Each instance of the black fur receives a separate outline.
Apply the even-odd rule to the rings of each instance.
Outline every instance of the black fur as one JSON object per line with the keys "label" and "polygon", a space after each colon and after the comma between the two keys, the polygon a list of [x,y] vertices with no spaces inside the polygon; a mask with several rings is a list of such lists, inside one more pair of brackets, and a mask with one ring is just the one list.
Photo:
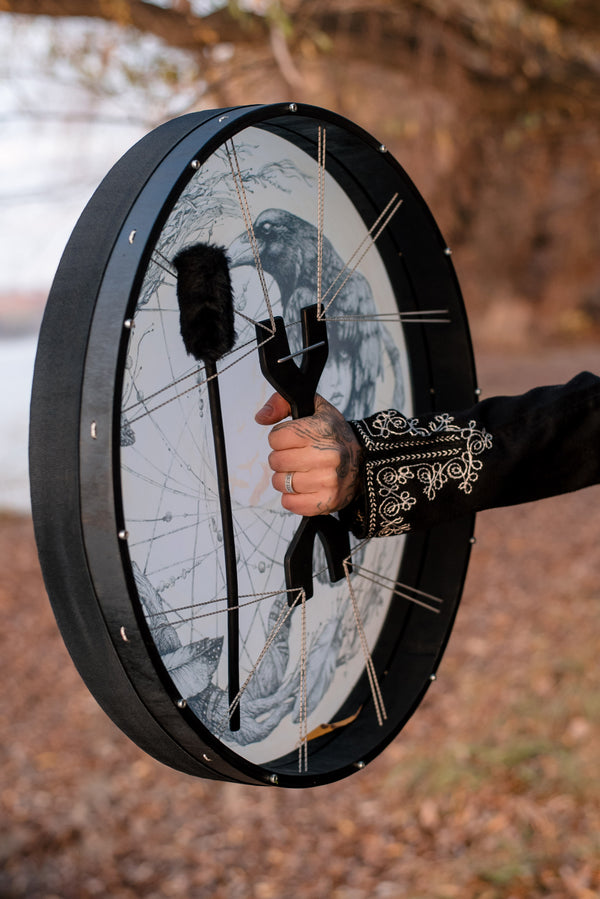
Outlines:
{"label": "black fur", "polygon": [[224,248],[207,244],[196,244],[181,251],[172,261],[178,273],[177,286],[177,295],[180,311],[180,330],[188,354],[199,360],[214,363],[232,348],[235,340],[234,321],[234,306],[228,260]]}

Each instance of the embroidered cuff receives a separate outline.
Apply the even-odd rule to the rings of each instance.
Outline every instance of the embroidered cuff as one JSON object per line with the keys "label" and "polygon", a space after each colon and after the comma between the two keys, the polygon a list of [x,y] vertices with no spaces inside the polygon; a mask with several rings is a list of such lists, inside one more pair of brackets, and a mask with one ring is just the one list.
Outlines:
{"label": "embroidered cuff", "polygon": [[475,419],[458,423],[452,415],[444,414],[408,419],[395,410],[386,410],[364,420],[350,422],[363,449],[363,495],[345,510],[344,517],[358,537],[387,536],[403,533],[417,527],[428,527],[435,523],[437,505],[441,509],[440,520],[447,517],[444,510],[449,502],[456,502],[457,490],[470,495],[485,462],[480,458],[492,445],[492,436],[483,428],[478,428]]}

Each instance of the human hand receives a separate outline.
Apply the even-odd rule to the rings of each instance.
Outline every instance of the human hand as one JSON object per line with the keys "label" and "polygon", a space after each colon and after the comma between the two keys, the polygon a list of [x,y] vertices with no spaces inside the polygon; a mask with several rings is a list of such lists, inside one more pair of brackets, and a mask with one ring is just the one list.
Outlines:
{"label": "human hand", "polygon": [[289,403],[275,392],[254,418],[261,425],[275,425],[269,434],[270,452],[268,462],[273,471],[272,484],[282,494],[281,501],[284,508],[299,515],[312,516],[329,513],[343,508],[350,503],[358,491],[358,478],[361,449],[353,430],[338,410],[319,395],[315,395],[315,413],[311,416],[289,421],[283,421],[290,413]]}

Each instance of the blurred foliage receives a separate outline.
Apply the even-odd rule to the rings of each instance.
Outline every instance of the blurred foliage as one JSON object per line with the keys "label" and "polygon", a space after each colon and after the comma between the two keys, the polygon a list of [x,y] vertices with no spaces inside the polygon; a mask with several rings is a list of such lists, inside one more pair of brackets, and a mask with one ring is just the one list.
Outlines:
{"label": "blurred foliage", "polygon": [[351,43],[355,57],[376,57],[380,65],[394,65],[393,49],[422,40],[425,32],[436,25],[448,30],[447,38],[457,41],[463,66],[484,77],[499,78],[518,73],[527,80],[554,79],[577,74],[596,80],[599,76],[598,61],[600,30],[600,11],[592,0],[490,0],[385,0],[331,0],[326,5],[314,0],[232,0],[207,13],[188,1],[175,0],[158,4],[137,0],[0,0],[0,10],[29,15],[100,18],[157,35],[166,43],[202,54],[207,49],[225,41],[240,46],[267,47],[273,31],[282,32],[293,52],[311,47],[316,52],[346,52]]}
{"label": "blurred foliage", "polygon": [[[357,0],[230,0],[221,4],[195,0],[0,0],[0,11],[20,14],[4,20],[23,24],[42,14],[55,22],[51,52],[41,51],[35,66],[123,104],[129,116],[149,128],[170,117],[193,109],[296,100],[334,109],[376,134],[403,163],[433,208],[448,241],[460,252],[460,273],[469,311],[478,319],[476,338],[518,344],[551,336],[571,340],[596,336],[600,327],[600,265],[596,236],[600,231],[600,168],[596,154],[600,138],[600,8],[595,0]],[[78,19],[80,30],[69,29],[67,19]]]}

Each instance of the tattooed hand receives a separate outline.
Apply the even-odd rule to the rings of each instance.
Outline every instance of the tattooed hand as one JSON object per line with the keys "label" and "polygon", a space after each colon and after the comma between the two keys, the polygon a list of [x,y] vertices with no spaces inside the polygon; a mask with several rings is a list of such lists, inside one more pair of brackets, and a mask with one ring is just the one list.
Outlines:
{"label": "tattooed hand", "polygon": [[[358,492],[358,472],[361,449],[352,429],[338,410],[317,394],[315,398],[315,415],[281,423],[290,413],[290,405],[276,392],[254,417],[259,424],[276,424],[269,434],[269,441],[272,451],[269,456],[269,464],[273,471],[272,482],[274,487],[282,493],[281,501],[284,508],[299,515],[310,516],[329,513],[347,506]],[[293,493],[286,491],[286,476],[289,472],[293,474]]]}

